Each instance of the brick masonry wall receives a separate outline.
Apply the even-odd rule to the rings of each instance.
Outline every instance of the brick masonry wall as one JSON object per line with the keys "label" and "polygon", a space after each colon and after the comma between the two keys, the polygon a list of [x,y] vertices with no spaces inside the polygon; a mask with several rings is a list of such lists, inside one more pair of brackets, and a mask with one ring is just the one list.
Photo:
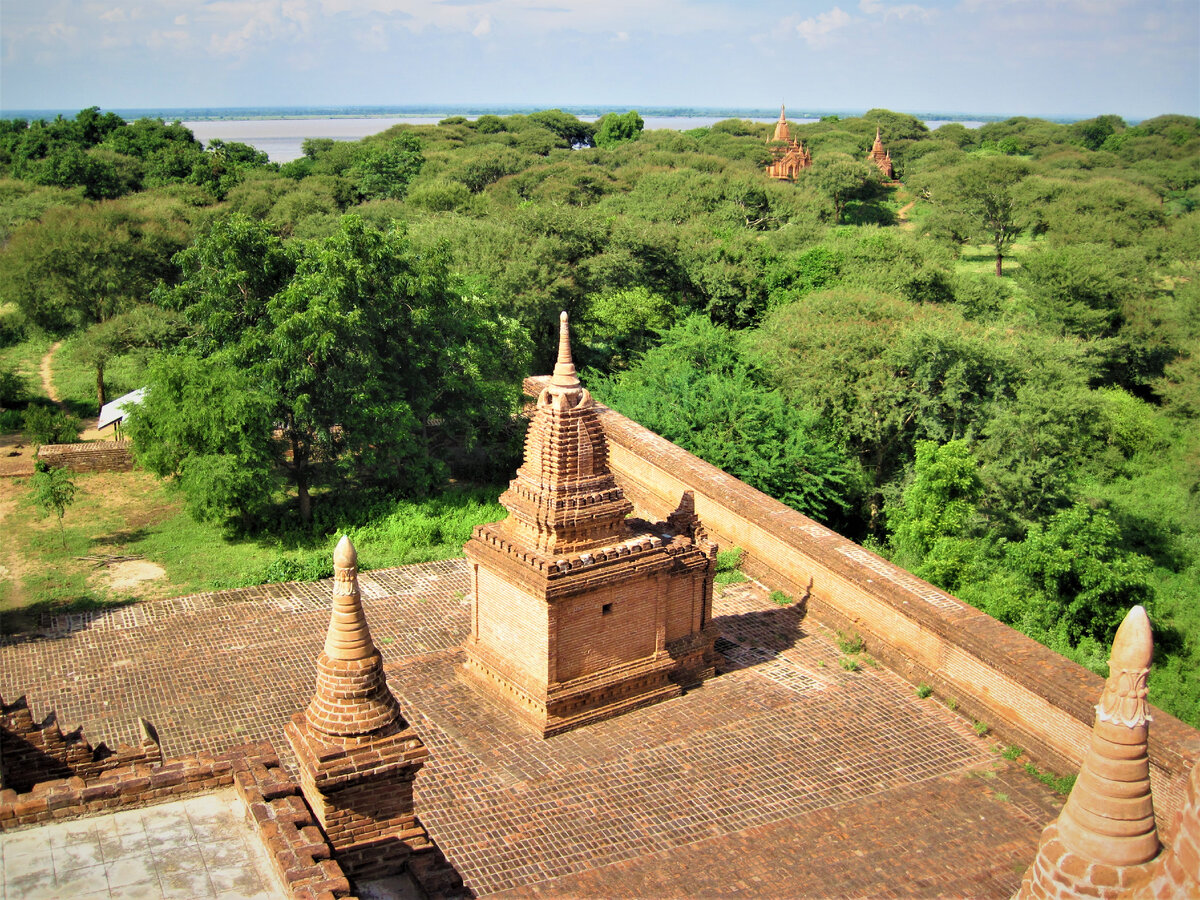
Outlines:
{"label": "brick masonry wall", "polygon": [[[811,614],[822,623],[862,634],[868,650],[913,683],[929,683],[940,696],[956,698],[962,713],[987,723],[1000,739],[1024,747],[1040,764],[1063,774],[1077,772],[1085,754],[1103,681],[1098,676],[690,454],[612,410],[600,406],[614,475],[641,515],[660,518],[676,507],[684,490],[694,490],[697,514],[712,537],[724,546],[739,546],[748,552],[744,568],[764,582],[806,601]],[[1170,840],[1190,769],[1200,760],[1200,732],[1155,708],[1149,743],[1155,806],[1163,840]],[[537,393],[544,381],[527,379],[526,392]]]}
{"label": "brick masonry wall", "polygon": [[125,440],[104,442],[91,442],[72,444],[51,444],[40,446],[36,457],[52,467],[64,467],[76,473],[123,471],[130,471],[134,467],[130,441]]}
{"label": "brick masonry wall", "polygon": [[[559,625],[554,649],[558,681],[566,681],[619,664],[632,662],[652,655],[656,648],[659,578],[634,577],[617,585],[604,586],[592,593],[562,601],[551,613]],[[602,612],[607,604],[609,613]]]}
{"label": "brick masonry wall", "polygon": [[35,722],[23,696],[11,704],[5,704],[0,697],[0,788],[9,788],[17,792],[29,792],[39,782],[76,777],[93,778],[105,771],[141,763],[159,763],[162,759],[161,748],[151,728],[142,721],[142,743],[135,748],[124,744],[113,750],[103,743],[93,747],[78,729],[66,734],[62,732],[55,713],[51,712],[42,722]]}
{"label": "brick masonry wall", "polygon": [[[505,582],[498,574],[480,565],[478,569],[474,605],[474,634],[478,641],[488,648],[523,647],[525,652],[505,659],[510,667],[505,673],[522,688],[530,690],[552,678],[548,650],[550,640],[548,615],[543,601],[517,586]],[[479,603],[479,596],[486,598],[506,597],[508,602],[501,604],[494,602]]]}
{"label": "brick masonry wall", "polygon": [[288,886],[294,900],[352,900],[350,884],[340,865],[333,858],[332,849],[319,828],[297,785],[279,765],[279,761],[268,743],[254,747],[255,752],[234,759],[234,782],[284,884]]}
{"label": "brick masonry wall", "polygon": [[12,789],[0,790],[0,832],[20,827],[177,799],[180,795],[211,790],[233,784],[233,759],[243,751],[232,750],[218,756],[204,755],[169,760],[160,764],[139,762],[117,769],[108,770],[89,780],[79,776],[39,782],[28,792],[19,793]]}

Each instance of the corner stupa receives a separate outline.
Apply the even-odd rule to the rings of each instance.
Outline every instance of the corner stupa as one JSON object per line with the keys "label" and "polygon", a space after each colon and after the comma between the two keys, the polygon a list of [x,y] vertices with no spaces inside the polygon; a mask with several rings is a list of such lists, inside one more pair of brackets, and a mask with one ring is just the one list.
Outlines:
{"label": "corner stupa", "polygon": [[318,658],[316,688],[312,702],[288,722],[284,732],[297,758],[302,792],[343,868],[351,878],[374,878],[407,871],[428,891],[454,891],[462,882],[429,837],[414,811],[413,782],[429,755],[420,737],[408,724],[386,682],[381,655],[372,640],[363,609],[357,574],[357,554],[349,538],[343,535],[334,552],[334,575],[331,618],[323,649]]}
{"label": "corner stupa", "polygon": [[1152,801],[1147,740],[1149,721],[1146,684],[1153,648],[1149,619],[1141,606],[1132,607],[1115,635],[1110,661],[1110,673],[1099,703],[1091,743],[1076,782],[1058,819],[1044,829],[1035,861],[1026,873],[1016,897],[1021,900],[1083,896],[1112,900],[1147,881],[1160,847]]}

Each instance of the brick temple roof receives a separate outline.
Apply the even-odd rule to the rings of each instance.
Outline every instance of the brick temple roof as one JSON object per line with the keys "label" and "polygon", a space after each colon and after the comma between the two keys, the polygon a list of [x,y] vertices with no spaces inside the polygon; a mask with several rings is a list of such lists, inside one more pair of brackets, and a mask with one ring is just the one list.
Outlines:
{"label": "brick temple roof", "polygon": [[[462,559],[364,574],[359,578],[363,608],[401,709],[432,754],[416,780],[418,816],[477,894],[511,896],[699,897],[726,895],[786,897],[845,895],[1010,897],[1036,851],[1039,833],[1059,814],[1060,800],[937,698],[919,699],[905,680],[862,656],[858,672],[841,668],[837,637],[793,607],[776,606],[755,582],[726,587],[713,606],[727,664],[721,675],[683,697],[546,740],[477,693],[456,674],[468,621],[466,565]],[[226,591],[48,620],[42,634],[19,636],[0,644],[0,695],[26,694],[35,710],[56,709],[64,726],[82,725],[95,740],[134,741],[139,714],[158,726],[166,756],[221,750],[243,741],[269,739],[286,759],[283,724],[314,695],[314,668],[330,624],[330,581]]]}

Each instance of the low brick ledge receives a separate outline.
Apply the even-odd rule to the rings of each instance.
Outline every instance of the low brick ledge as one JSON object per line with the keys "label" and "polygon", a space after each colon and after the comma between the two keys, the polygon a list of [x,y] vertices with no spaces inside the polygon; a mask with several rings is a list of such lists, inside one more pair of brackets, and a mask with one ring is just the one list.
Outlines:
{"label": "low brick ledge", "polygon": [[249,746],[234,761],[234,783],[283,883],[290,890],[293,900],[354,900],[349,882],[297,785],[281,767],[277,756],[268,742]]}
{"label": "low brick ledge", "polygon": [[[747,552],[743,568],[764,582],[804,600],[815,619],[834,628],[852,629],[862,634],[868,650],[914,684],[927,683],[942,697],[955,697],[961,712],[986,723],[1000,737],[1023,748],[1040,764],[1060,773],[1076,773],[1086,752],[1104,679],[706,462],[611,409],[596,404],[609,445],[611,470],[641,514],[661,517],[675,509],[684,490],[694,490],[696,510],[709,534],[726,546],[737,545]],[[1164,838],[1169,840],[1190,771],[1200,760],[1200,732],[1155,707],[1149,741],[1156,813]],[[545,376],[525,379],[525,393],[535,397],[549,381]]]}
{"label": "low brick ledge", "polygon": [[47,444],[40,447],[37,452],[36,457],[48,466],[66,468],[75,473],[122,471],[131,471],[134,465],[131,444],[127,439],[122,441],[84,442],[69,444]]}
{"label": "low brick ledge", "polygon": [[178,799],[182,795],[209,791],[232,785],[234,760],[241,751],[234,749],[217,756],[206,754],[168,760],[160,764],[136,763],[106,771],[89,780],[76,776],[39,782],[28,792],[18,793],[12,789],[0,790],[0,832],[71,818],[104,813]]}

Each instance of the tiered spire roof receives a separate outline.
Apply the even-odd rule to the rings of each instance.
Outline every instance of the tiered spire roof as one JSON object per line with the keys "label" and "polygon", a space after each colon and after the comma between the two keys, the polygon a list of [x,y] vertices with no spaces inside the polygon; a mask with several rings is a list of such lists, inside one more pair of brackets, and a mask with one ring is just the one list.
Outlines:
{"label": "tiered spire roof", "polygon": [[500,501],[511,514],[504,524],[514,544],[530,547],[544,553],[561,554],[617,544],[628,535],[624,519],[633,509],[609,470],[607,441],[589,392],[581,386],[572,358],[567,312],[561,314],[558,358],[549,384],[539,396],[526,441],[524,463]]}
{"label": "tiered spire roof", "polygon": [[790,136],[789,126],[786,119],[785,108],[781,103],[781,113],[775,127],[773,140],[778,141],[790,141]]}

